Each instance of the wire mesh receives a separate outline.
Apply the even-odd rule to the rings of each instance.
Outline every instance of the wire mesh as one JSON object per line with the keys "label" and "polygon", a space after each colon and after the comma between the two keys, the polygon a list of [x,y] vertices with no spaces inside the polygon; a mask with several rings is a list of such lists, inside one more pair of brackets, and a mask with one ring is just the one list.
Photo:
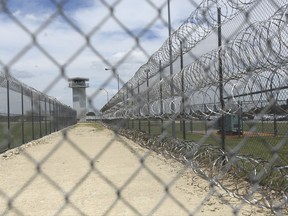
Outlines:
{"label": "wire mesh", "polygon": [[[123,21],[117,10],[123,4],[128,2],[124,0],[112,1],[99,0],[92,3],[109,11],[94,22],[88,32],[74,20],[68,10],[70,1],[48,0],[52,12],[42,17],[43,21],[34,31],[23,23],[13,8],[13,1],[2,0],[0,6],[1,19],[5,17],[30,38],[29,42],[15,53],[8,62],[5,57],[0,57],[1,72],[0,77],[0,94],[1,98],[0,115],[0,152],[5,152],[2,158],[7,158],[15,148],[26,149],[24,144],[33,141],[60,130],[61,137],[40,159],[29,151],[23,151],[23,157],[32,164],[34,171],[31,176],[25,177],[24,184],[11,195],[8,188],[0,185],[0,196],[3,203],[0,214],[30,215],[17,202],[33,184],[38,185],[36,178],[43,178],[46,186],[51,188],[60,194],[61,199],[58,206],[51,200],[56,209],[50,214],[104,215],[108,214],[117,215],[166,215],[158,212],[167,197],[183,211],[180,215],[193,215],[201,212],[212,195],[219,188],[231,197],[241,200],[241,205],[236,207],[226,198],[219,198],[222,202],[231,207],[231,214],[237,215],[245,202],[268,210],[272,214],[286,215],[288,199],[287,137],[288,105],[287,93],[288,29],[288,3],[283,0],[219,0],[187,1],[191,8],[191,15],[187,18],[182,16],[181,25],[172,33],[170,20],[162,17],[164,8],[170,9],[170,1],[158,1],[143,0],[156,15],[147,16],[148,25],[136,30]],[[93,56],[108,66],[105,70],[110,72],[102,83],[92,84],[97,86],[87,100],[88,105],[86,120],[102,122],[89,125],[96,128],[91,131],[96,137],[103,125],[115,133],[99,147],[94,147],[88,150],[78,144],[73,126],[79,119],[79,114],[70,107],[47,95],[55,86],[58,80],[71,81],[70,66],[76,63],[85,49],[89,49]],[[17,80],[13,67],[34,47],[55,67],[56,75],[54,80],[50,79],[42,93]],[[109,174],[97,162],[107,155],[120,139],[123,146],[134,154],[139,163],[139,167],[130,172],[121,186],[117,185]],[[65,58],[58,57],[42,40],[42,35],[57,18],[81,37],[83,43],[75,50],[68,50]],[[199,205],[189,210],[170,190],[186,170],[191,170],[210,184]],[[163,197],[155,201],[147,213],[131,199],[124,195],[143,169],[163,188]],[[115,29],[120,28],[123,35],[133,41],[118,61],[111,61],[106,57],[106,53],[92,42],[105,25],[112,18]],[[111,190],[114,196],[102,203],[107,208],[102,212],[88,213],[84,206],[73,199],[77,193],[94,174],[107,186],[107,191]],[[72,186],[68,189],[56,180],[66,174],[55,174],[46,166],[66,144],[71,148],[71,154],[76,153],[75,157],[85,168],[74,182],[64,181]],[[151,166],[147,166],[148,157],[153,152],[177,161],[185,166],[167,185]],[[153,54],[149,54],[141,39],[157,21],[161,21],[161,27],[170,30],[165,41]],[[130,79],[119,76],[118,72],[135,50],[139,50],[146,56],[147,62],[138,66]],[[107,92],[107,103],[100,109],[95,105],[102,90]],[[145,155],[140,155],[123,136],[133,141],[149,151]],[[111,99],[105,88],[117,79],[118,90]],[[86,92],[82,89],[77,95],[73,93],[73,100],[81,101],[86,107]],[[121,201],[127,212],[117,212],[117,204]],[[205,43],[213,44],[208,49]],[[66,211],[68,206],[73,213]],[[69,36],[63,35],[67,41]],[[88,87],[84,81],[84,88]]]}

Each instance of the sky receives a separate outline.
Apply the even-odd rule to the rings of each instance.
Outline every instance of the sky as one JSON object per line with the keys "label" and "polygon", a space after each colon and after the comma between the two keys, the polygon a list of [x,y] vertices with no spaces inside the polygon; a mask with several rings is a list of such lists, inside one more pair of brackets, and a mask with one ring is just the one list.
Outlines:
{"label": "sky", "polygon": [[[105,70],[105,68],[115,68],[120,77],[120,87],[131,78],[140,66],[147,62],[149,57],[158,50],[168,37],[167,20],[167,0],[156,0],[152,1],[140,0],[69,0],[65,1],[55,0],[7,0],[4,6],[5,1],[1,1],[0,12],[0,70],[6,67],[13,76],[20,81],[54,98],[67,105],[72,106],[72,91],[68,86],[67,78],[84,77],[90,79],[87,91],[88,96],[93,94],[93,106],[99,110],[107,101],[107,91],[109,99],[118,91],[117,78],[112,76],[112,70]],[[171,0],[171,24],[173,29],[177,29],[195,8],[198,4],[193,4],[188,0]],[[59,11],[55,3],[61,4],[63,9]],[[100,87],[106,89],[95,94]],[[161,8],[159,15],[157,8]],[[113,16],[110,14],[113,7]]]}

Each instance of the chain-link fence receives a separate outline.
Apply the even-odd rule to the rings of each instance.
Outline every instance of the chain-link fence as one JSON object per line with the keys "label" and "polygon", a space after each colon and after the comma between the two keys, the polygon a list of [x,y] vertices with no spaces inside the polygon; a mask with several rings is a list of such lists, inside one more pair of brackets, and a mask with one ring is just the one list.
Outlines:
{"label": "chain-link fence", "polygon": [[1,130],[0,151],[1,153],[9,149],[17,147],[32,140],[37,139],[76,123],[76,113],[73,109],[46,95],[20,82],[11,76],[1,73],[0,76],[1,114],[0,119],[1,125]]}
{"label": "chain-link fence", "polygon": [[[0,59],[5,74],[1,75],[0,94],[5,100],[1,117],[1,152],[64,128],[75,123],[76,115],[75,111],[44,95],[23,85],[10,76],[13,66],[32,46],[36,46],[41,52],[59,71],[58,77],[68,81],[69,67],[87,47],[93,55],[107,66],[105,71],[110,73],[96,88],[88,98],[90,110],[98,114],[97,102],[102,89],[107,93],[107,103],[100,109],[102,122],[110,129],[115,132],[116,136],[107,141],[100,152],[91,156],[79,147],[76,141],[68,137],[65,129],[60,145],[66,140],[81,155],[83,160],[91,165],[90,170],[83,174],[83,178],[75,182],[72,190],[66,193],[57,182],[41,172],[42,161],[33,160],[38,175],[44,176],[52,186],[62,193],[65,200],[64,206],[71,205],[78,214],[85,214],[81,207],[70,202],[69,197],[87,179],[91,172],[97,173],[117,194],[117,200],[123,201],[132,215],[142,215],[130,202],[121,196],[121,190],[129,186],[139,171],[130,173],[123,187],[118,187],[99,169],[94,161],[104,156],[111,146],[124,136],[152,151],[177,160],[210,183],[206,199],[214,190],[214,186],[221,188],[231,196],[260,207],[270,209],[273,214],[287,214],[288,192],[288,154],[287,135],[288,121],[287,74],[288,52],[288,6],[286,0],[205,0],[201,1],[189,0],[184,2],[191,7],[191,16],[181,18],[181,25],[174,30],[171,23],[170,4],[170,0],[160,2],[148,0],[143,0],[156,15],[147,17],[148,24],[140,29],[130,29],[129,25],[123,22],[117,10],[123,4],[127,4],[127,0],[110,1],[100,0],[93,3],[109,12],[94,23],[87,34],[66,11],[70,1],[62,1],[50,0],[54,10],[36,31],[28,30],[10,9],[9,1],[1,1],[1,12],[11,19],[17,27],[23,29],[33,40],[7,63]],[[37,38],[57,16],[84,39],[85,43],[68,57],[63,65],[52,55],[46,49]],[[133,42],[116,62],[108,59],[105,51],[94,45],[93,40],[110,18],[127,38],[131,38]],[[150,55],[145,46],[141,44],[142,38],[149,39],[154,37],[150,31],[153,25],[161,25],[168,32],[165,43],[155,52]],[[122,77],[119,72],[124,64],[130,61],[130,54],[139,49],[146,57],[146,63],[138,66],[129,80]],[[158,182],[162,180],[145,165],[146,156],[139,157],[140,168],[148,171]],[[111,100],[105,88],[110,86],[116,79],[118,88]],[[169,185],[163,184],[163,193],[184,209],[186,208],[169,193]],[[0,194],[9,200],[5,214],[12,208],[13,196],[7,198],[0,184]],[[184,211],[188,214],[197,213],[199,208],[205,208],[204,198],[200,206],[191,211]],[[47,160],[61,147],[56,147],[47,153]],[[149,214],[153,214],[162,205],[160,200]],[[109,213],[116,206],[112,204],[104,214]],[[55,86],[52,82],[44,91],[48,91]],[[167,21],[162,11],[167,8]],[[232,213],[237,216],[239,209],[235,208]],[[171,181],[177,181],[178,175]],[[64,207],[55,213],[61,213]],[[11,109],[12,100],[15,107]],[[33,184],[32,179],[27,185]],[[19,191],[25,191],[26,187]]]}

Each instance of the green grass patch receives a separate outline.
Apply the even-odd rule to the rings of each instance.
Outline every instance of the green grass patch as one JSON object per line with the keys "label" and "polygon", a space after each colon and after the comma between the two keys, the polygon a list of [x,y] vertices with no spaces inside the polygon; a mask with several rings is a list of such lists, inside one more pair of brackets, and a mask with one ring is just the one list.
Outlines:
{"label": "green grass patch", "polygon": [[[32,122],[24,122],[24,126],[22,130],[22,122],[10,122],[10,132],[8,135],[8,125],[6,122],[0,124],[0,151],[2,150],[6,150],[10,147],[11,148],[17,147],[25,143],[38,139],[55,131],[56,131],[56,129],[55,122],[46,121],[48,122],[41,121],[43,122],[39,123],[41,122],[34,122],[34,125],[32,125]],[[8,142],[10,139],[10,143]]]}
{"label": "green grass patch", "polygon": [[[245,131],[250,131],[253,126],[257,132],[252,136],[237,135],[229,136],[225,136],[225,148],[227,152],[235,151],[239,154],[250,155],[254,158],[258,158],[269,161],[275,153],[278,157],[276,165],[288,165],[288,138],[284,135],[287,133],[288,123],[286,122],[278,122],[275,124],[272,122],[267,122],[244,122],[243,127]],[[210,128],[214,131],[208,135],[210,126],[212,122],[198,121],[193,121],[187,120],[185,125],[186,129],[186,140],[193,141],[199,143],[217,145],[215,146],[221,147],[222,142],[220,134],[217,134],[217,129]],[[160,135],[162,131],[162,124],[161,120],[149,120],[141,120],[139,125],[139,120],[130,120],[125,123],[131,129],[141,130],[148,133],[149,123],[151,135]],[[172,136],[172,128],[171,121],[163,121],[163,130],[166,134],[166,136]],[[183,139],[183,129],[179,121],[176,121],[175,126],[176,138]],[[275,136],[275,131],[277,132]]]}

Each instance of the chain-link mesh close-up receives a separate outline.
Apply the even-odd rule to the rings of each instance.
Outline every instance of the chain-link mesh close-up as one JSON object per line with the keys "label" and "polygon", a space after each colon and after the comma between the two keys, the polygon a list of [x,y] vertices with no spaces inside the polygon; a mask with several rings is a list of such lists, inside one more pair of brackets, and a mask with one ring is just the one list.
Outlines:
{"label": "chain-link mesh close-up", "polygon": [[0,215],[222,215],[288,215],[288,4],[286,0],[92,0],[50,0],[32,1],[1,0],[0,9],[0,171]]}

